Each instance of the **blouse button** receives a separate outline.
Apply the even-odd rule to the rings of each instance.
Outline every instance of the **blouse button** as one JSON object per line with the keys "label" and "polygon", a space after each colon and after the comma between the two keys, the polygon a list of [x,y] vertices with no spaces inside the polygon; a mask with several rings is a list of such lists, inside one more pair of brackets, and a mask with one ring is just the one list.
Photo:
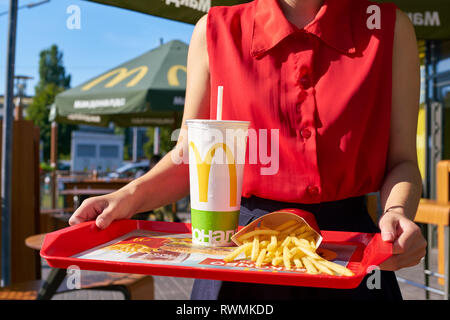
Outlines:
{"label": "blouse button", "polygon": [[307,189],[308,194],[312,196],[317,196],[319,193],[319,188],[315,186],[308,186]]}
{"label": "blouse button", "polygon": [[302,88],[306,90],[307,89],[311,86],[311,82],[309,76],[307,75],[305,75],[301,77],[299,82],[302,87]]}
{"label": "blouse button", "polygon": [[310,130],[305,128],[306,129],[302,129],[301,132],[300,131],[302,137],[306,139],[310,138],[311,136],[312,135]]}

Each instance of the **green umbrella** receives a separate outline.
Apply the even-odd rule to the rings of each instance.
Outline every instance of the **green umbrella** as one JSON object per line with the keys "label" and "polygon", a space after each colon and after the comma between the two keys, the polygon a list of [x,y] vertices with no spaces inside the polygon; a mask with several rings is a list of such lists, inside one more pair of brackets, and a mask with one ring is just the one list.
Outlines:
{"label": "green umbrella", "polygon": [[58,113],[59,112],[54,102],[49,108],[50,110],[49,117],[49,121],[51,122],[55,121],[59,123],[74,124],[83,124],[97,126],[104,126],[102,127],[108,126],[111,121],[110,117],[103,115],[94,115],[78,113],[69,114],[65,116],[62,116]]}
{"label": "green umbrella", "polygon": [[88,0],[90,1],[122,8],[140,12],[152,15],[192,24],[196,23],[200,17],[207,13],[211,6],[218,6],[233,5],[248,2],[244,0],[129,0],[125,1],[121,0]]}
{"label": "green umbrella", "polygon": [[408,15],[415,27],[417,38],[424,40],[431,39],[450,39],[450,0],[396,0],[392,1],[386,0],[374,0],[378,2],[393,2],[403,11]]}
{"label": "green umbrella", "polygon": [[[120,0],[89,0],[91,1],[141,12],[161,17],[193,24],[203,15],[206,14],[211,6],[231,5],[248,2],[248,0],[130,0],[126,1]],[[409,15],[416,28],[416,34],[419,39],[450,39],[450,0],[375,0],[379,2],[392,2],[396,3],[398,7]]]}
{"label": "green umbrella", "polygon": [[120,65],[78,86],[63,92],[56,96],[54,109],[51,114],[51,119],[60,122],[99,125],[107,125],[111,120],[120,126],[174,125],[178,113],[183,112],[186,83],[186,65],[188,45],[180,41],[174,40]]}

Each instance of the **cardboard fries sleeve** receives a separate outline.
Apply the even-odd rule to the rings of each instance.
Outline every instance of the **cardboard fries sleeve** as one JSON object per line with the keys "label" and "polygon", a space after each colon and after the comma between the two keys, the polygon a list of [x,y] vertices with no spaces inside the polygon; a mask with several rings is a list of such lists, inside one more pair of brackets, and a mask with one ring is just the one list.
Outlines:
{"label": "cardboard fries sleeve", "polygon": [[288,208],[269,213],[256,219],[246,226],[241,229],[235,234],[231,238],[234,243],[239,246],[242,244],[238,239],[243,235],[254,230],[256,227],[260,227],[262,222],[266,228],[274,229],[278,226],[292,219],[297,220],[300,225],[301,226],[306,224],[308,226],[314,231],[316,235],[315,240],[318,248],[322,240],[322,237],[316,221],[314,216],[312,213],[298,209]]}

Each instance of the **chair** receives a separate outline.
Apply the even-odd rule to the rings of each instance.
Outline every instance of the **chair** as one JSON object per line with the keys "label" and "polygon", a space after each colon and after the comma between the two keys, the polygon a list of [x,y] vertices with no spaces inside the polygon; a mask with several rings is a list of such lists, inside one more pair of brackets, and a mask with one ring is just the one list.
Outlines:
{"label": "chair", "polygon": [[[125,299],[142,300],[149,300],[154,298],[154,282],[152,276],[133,274],[102,272],[85,273],[80,275],[80,289],[101,290],[119,291],[123,294]],[[59,293],[71,291],[66,285],[65,279],[67,274],[65,269],[60,269],[52,268],[46,280],[36,280],[14,283],[7,287],[0,289],[0,300],[48,300],[52,298],[55,293]],[[44,240],[45,234],[39,234],[28,237],[25,241],[26,246],[35,250],[38,252],[41,248]]]}
{"label": "chair", "polygon": [[[81,277],[81,285],[80,289],[117,291],[123,293],[125,300],[150,300],[154,299],[154,286],[153,277],[144,275],[100,272],[93,274],[89,274]],[[42,294],[42,286],[46,283],[42,280],[36,280],[13,284],[8,287],[0,289],[0,300],[44,300],[51,299],[54,293],[61,293],[74,291],[72,289],[68,289],[64,282],[55,292]]]}
{"label": "chair", "polygon": [[[437,187],[437,193],[436,200],[425,199],[421,199],[419,205],[418,210],[414,221],[419,223],[437,225],[437,231],[438,265],[438,274],[434,273],[429,270],[425,270],[425,283],[428,284],[428,280],[430,275],[439,277],[438,282],[445,287],[443,294],[446,299],[449,299],[449,276],[450,272],[449,261],[450,244],[449,233],[450,211],[450,160],[438,161],[436,173]],[[431,248],[430,242],[427,248]],[[428,264],[426,259],[426,268]],[[428,260],[428,253],[426,258]]]}

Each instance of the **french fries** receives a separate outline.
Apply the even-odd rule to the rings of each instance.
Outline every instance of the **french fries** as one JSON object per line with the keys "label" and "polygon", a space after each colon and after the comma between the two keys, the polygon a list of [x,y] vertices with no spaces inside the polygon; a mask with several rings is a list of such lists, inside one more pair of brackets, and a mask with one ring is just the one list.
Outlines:
{"label": "french fries", "polygon": [[260,235],[278,235],[279,233],[279,231],[266,229],[262,229],[258,230],[255,230],[248,233],[240,237],[239,239],[241,242],[252,237]]}
{"label": "french fries", "polygon": [[128,243],[122,244],[121,243],[117,244],[111,245],[105,248],[107,250],[119,251],[129,253],[139,253],[137,252],[144,253],[150,253],[154,251],[154,249],[148,247],[148,246],[136,243]]}
{"label": "french fries", "polygon": [[224,258],[224,261],[229,262],[233,261],[233,260],[243,252],[252,247],[252,243],[248,242],[240,246],[239,247]]}
{"label": "french fries", "polygon": [[292,268],[305,269],[307,274],[322,274],[338,276],[350,276],[354,275],[352,271],[345,267],[322,258],[316,251],[317,247],[315,236],[315,232],[306,224],[301,225],[297,220],[289,220],[271,229],[261,223],[260,227],[239,237],[239,240],[242,244],[223,259],[227,262],[235,261],[243,252],[246,258],[254,262],[256,267],[260,267],[263,265],[282,266],[287,270],[292,270]]}

